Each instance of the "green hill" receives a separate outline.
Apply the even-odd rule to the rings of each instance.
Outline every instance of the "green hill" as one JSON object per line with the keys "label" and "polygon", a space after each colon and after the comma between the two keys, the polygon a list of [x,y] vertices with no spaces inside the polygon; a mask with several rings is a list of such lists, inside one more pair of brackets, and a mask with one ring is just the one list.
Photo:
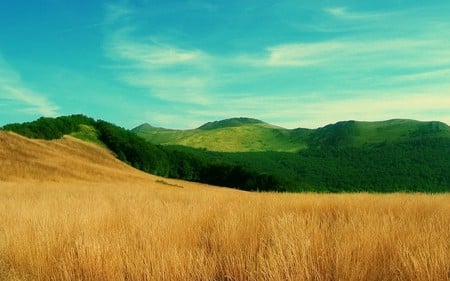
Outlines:
{"label": "green hill", "polygon": [[146,123],[131,130],[152,143],[164,145],[180,145],[213,151],[226,152],[249,152],[266,151],[295,152],[307,147],[307,140],[310,130],[290,130],[275,126],[256,119],[246,118],[233,118],[220,121],[210,122],[203,125],[196,129],[188,130],[174,130],[152,127]]}
{"label": "green hill", "polygon": [[443,123],[435,121],[429,122],[422,122],[413,120],[401,119],[386,120],[388,121],[370,122],[345,121],[325,126],[314,131],[310,138],[309,143],[316,145],[329,145],[337,147],[361,147],[369,145],[384,143],[392,143],[416,140],[426,138],[436,138],[441,137],[450,139],[450,127]]}

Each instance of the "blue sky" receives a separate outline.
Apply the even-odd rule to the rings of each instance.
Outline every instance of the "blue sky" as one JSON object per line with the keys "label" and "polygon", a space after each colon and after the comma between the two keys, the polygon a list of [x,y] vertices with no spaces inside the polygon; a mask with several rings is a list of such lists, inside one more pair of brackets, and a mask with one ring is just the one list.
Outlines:
{"label": "blue sky", "polygon": [[195,128],[206,122],[233,117],[251,117],[289,128],[303,127],[314,128],[343,120],[384,120],[394,118],[407,118],[421,120],[438,120],[450,123],[450,1],[405,1],[401,0],[361,1],[303,1],[283,0],[273,1],[235,0],[221,1],[178,0],[156,1],[17,0],[0,2],[0,124],[30,121],[42,116],[54,116],[79,113],[106,120],[129,129],[144,122],[167,128]]}

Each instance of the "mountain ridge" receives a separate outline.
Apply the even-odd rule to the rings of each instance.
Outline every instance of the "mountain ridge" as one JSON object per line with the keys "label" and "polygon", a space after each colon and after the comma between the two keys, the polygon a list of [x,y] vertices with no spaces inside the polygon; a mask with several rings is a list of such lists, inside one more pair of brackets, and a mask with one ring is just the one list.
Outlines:
{"label": "mountain ridge", "polygon": [[[111,150],[118,159],[145,172],[165,177],[182,179],[247,190],[284,191],[300,192],[304,191],[325,192],[450,192],[450,128],[442,122],[425,122],[399,119],[377,122],[342,121],[316,129],[286,129],[265,124],[260,121],[235,119],[230,122],[213,123],[215,128],[208,130],[167,130],[150,126],[140,127],[160,131],[153,136],[170,138],[177,136],[182,144],[174,145],[158,145],[145,140],[136,133],[102,120],[97,120],[81,115],[73,115],[54,118],[40,118],[35,121],[18,124],[5,125],[1,130],[12,131],[33,139],[57,140],[69,135],[97,144]],[[210,151],[204,145],[210,143],[217,147],[244,151],[218,152]],[[181,142],[201,140],[197,148],[188,146]],[[26,155],[26,151],[19,150],[5,157],[7,161],[15,155]],[[70,172],[70,164],[61,163]],[[54,154],[53,159],[59,160],[58,156]]]}
{"label": "mountain ridge", "polygon": [[447,124],[437,121],[420,121],[409,119],[392,119],[380,121],[359,121],[351,120],[338,122],[314,129],[300,128],[288,129],[267,123],[257,119],[240,117],[208,122],[196,129],[178,130],[150,127],[142,125],[131,130],[140,136],[155,144],[168,145],[180,145],[220,152],[240,152],[263,151],[297,152],[309,147],[322,146],[359,146],[427,137],[441,137],[450,138],[450,128]]}

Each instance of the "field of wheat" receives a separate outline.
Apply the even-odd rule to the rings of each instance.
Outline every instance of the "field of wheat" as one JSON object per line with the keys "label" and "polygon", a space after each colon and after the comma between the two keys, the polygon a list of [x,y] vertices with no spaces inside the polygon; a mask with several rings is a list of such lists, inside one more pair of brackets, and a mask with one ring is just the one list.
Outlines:
{"label": "field of wheat", "polygon": [[198,188],[158,180],[153,182],[91,183],[0,182],[0,280],[422,280],[450,280],[450,195],[393,194],[389,195],[352,194],[329,195],[307,194],[255,194],[216,188]]}

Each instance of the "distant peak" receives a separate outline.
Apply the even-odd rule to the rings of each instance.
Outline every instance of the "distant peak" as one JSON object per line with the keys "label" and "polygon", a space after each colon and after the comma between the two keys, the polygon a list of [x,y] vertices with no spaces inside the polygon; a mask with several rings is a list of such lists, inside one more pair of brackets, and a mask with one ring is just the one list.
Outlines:
{"label": "distant peak", "polygon": [[136,131],[146,130],[154,128],[153,126],[148,123],[144,123],[138,126],[131,130]]}
{"label": "distant peak", "polygon": [[203,130],[209,130],[227,127],[236,127],[244,125],[253,124],[266,124],[263,121],[256,119],[244,117],[239,117],[235,118],[231,118],[218,121],[208,122],[198,128],[198,129]]}

